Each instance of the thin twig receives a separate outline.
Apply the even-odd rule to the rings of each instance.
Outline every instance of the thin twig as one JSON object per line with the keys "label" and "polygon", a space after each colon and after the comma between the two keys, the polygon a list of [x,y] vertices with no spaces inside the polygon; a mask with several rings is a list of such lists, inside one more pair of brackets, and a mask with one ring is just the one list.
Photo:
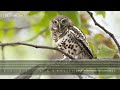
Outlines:
{"label": "thin twig", "polygon": [[118,48],[119,54],[120,52],[120,46],[117,40],[114,35],[102,26],[97,22],[93,16],[93,13],[89,11],[86,12],[91,16],[91,17],[94,22],[95,25],[99,27],[103,30],[108,34],[109,34],[109,36],[113,39],[116,44]]}
{"label": "thin twig", "polygon": [[73,57],[59,49],[55,47],[43,46],[30,44],[19,42],[16,42],[12,43],[0,43],[0,46],[3,46],[1,47],[6,46],[12,46],[21,45],[28,46],[36,48],[40,48],[45,49],[55,50],[63,54],[71,59],[75,59]]}

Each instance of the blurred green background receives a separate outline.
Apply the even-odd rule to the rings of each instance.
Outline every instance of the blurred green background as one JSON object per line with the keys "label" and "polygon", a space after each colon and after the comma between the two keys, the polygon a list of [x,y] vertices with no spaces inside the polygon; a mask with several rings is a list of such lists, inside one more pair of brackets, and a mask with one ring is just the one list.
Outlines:
{"label": "blurred green background", "polygon": [[[95,26],[92,20],[86,11],[0,11],[0,42],[4,43],[13,42],[23,42],[38,45],[43,45],[48,46],[55,47],[55,43],[53,42],[51,34],[49,28],[49,24],[51,19],[58,15],[64,15],[68,17],[73,21],[74,25],[78,27],[79,29],[83,31],[86,36],[90,47],[96,58],[108,58],[119,59],[119,55],[117,53],[118,51],[116,46],[112,39],[106,33],[102,31],[99,27]],[[39,60],[58,59],[62,58],[62,54],[56,51],[42,49],[38,49],[30,47],[24,46],[7,46],[4,48],[5,60]],[[118,41],[120,41],[120,12],[108,11],[92,11],[96,20],[103,26],[107,29],[114,34]],[[0,58],[2,61],[2,54],[0,49]]]}
{"label": "blurred green background", "polygon": [[[9,42],[18,42],[24,41],[25,43],[29,43],[37,45],[43,45],[55,47],[55,44],[52,39],[50,30],[49,29],[49,24],[51,19],[58,15],[64,15],[69,17],[73,22],[75,26],[76,26],[83,31],[87,38],[89,43],[90,48],[91,48],[96,58],[117,58],[118,56],[116,55],[117,49],[114,43],[109,37],[107,34],[100,30],[100,28],[94,26],[93,22],[89,16],[85,11],[1,11],[0,14],[0,41],[4,43]],[[31,47],[23,46],[17,46],[9,47],[11,46],[6,46],[4,49],[5,56],[5,60],[34,60],[62,58],[61,54],[55,51],[48,50],[42,49],[36,49]],[[106,11],[94,11],[95,18],[98,19],[97,21],[101,23],[104,27],[104,23],[108,23],[105,20],[106,15]],[[0,53],[0,59],[2,59],[1,54],[1,50]],[[102,22],[102,24],[100,20],[104,20],[104,22]],[[32,38],[35,37],[34,39],[30,40],[28,40]],[[107,27],[109,25],[106,25],[106,29]]]}

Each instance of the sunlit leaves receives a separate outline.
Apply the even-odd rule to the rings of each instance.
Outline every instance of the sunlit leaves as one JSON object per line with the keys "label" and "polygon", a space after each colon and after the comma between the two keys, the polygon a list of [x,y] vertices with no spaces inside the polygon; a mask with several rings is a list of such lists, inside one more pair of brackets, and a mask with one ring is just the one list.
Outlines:
{"label": "sunlit leaves", "polygon": [[12,38],[14,36],[15,30],[16,30],[14,21],[8,21],[10,22],[6,22],[6,35],[4,36],[6,36],[8,40]]}
{"label": "sunlit leaves", "polygon": [[103,15],[101,16],[105,17],[105,11],[96,11],[97,16],[98,15]]}
{"label": "sunlit leaves", "polygon": [[[13,21],[12,20],[10,21],[0,20],[0,40],[5,39],[9,39],[13,36],[14,36],[15,29],[15,25]],[[3,39],[3,37],[4,37],[4,38]]]}
{"label": "sunlit leaves", "polygon": [[[70,18],[76,26],[80,28],[81,23],[80,20],[80,16],[78,12],[76,11],[45,11],[41,13],[44,13],[44,15],[39,22],[38,22],[34,25],[33,25],[32,29],[37,33],[39,33],[41,30],[42,29],[49,26],[51,19],[53,19],[55,16],[60,15],[64,15]],[[30,11],[28,15],[33,15],[38,14],[41,12],[39,11],[31,11],[31,13]],[[50,35],[50,31],[49,30],[47,31],[46,32],[44,35],[49,36]]]}
{"label": "sunlit leaves", "polygon": [[[95,45],[92,44],[94,43],[89,42],[89,45],[88,43],[90,50],[91,48],[91,50],[93,54],[95,59],[97,56],[97,50],[95,49]],[[96,50],[96,51],[95,52],[95,50]]]}
{"label": "sunlit leaves", "polygon": [[[40,16],[41,19],[40,20],[36,20],[36,22],[32,27],[32,28],[35,32],[36,34],[38,33],[45,28],[45,27],[49,27],[49,22],[50,24],[51,18],[52,20],[55,16],[59,15],[63,15],[66,16],[70,18],[74,24],[76,26],[81,29],[82,29],[83,33],[87,35],[91,35],[91,32],[85,27],[87,23],[87,20],[85,24],[84,22],[84,26],[81,27],[81,23],[80,14],[78,11],[31,11],[27,14],[30,16],[34,16],[38,15],[39,16],[41,12],[42,16],[42,17]],[[114,53],[115,49],[115,46],[111,40],[110,38],[105,38],[107,37],[102,34],[96,34],[95,36],[91,36],[92,40],[91,38],[92,42],[89,45],[93,52],[96,57],[101,58],[113,58],[113,57],[117,58],[117,56],[115,56],[115,52]],[[48,29],[44,34],[41,35],[45,38],[50,36],[50,32],[49,28]],[[14,34],[14,30],[10,29],[9,31],[8,29],[7,36],[10,37]],[[105,11],[96,11],[97,16],[98,15],[103,15],[101,16],[105,17]],[[14,27],[14,23],[12,22],[7,23],[9,24],[5,24],[10,27]],[[108,51],[112,50],[114,51],[110,51],[113,53],[111,54],[110,53],[110,57],[108,54],[108,56],[104,54],[104,52],[110,52]],[[0,27],[4,27],[4,22],[1,21],[0,23]],[[101,47],[102,43],[104,45],[106,45]],[[104,49],[107,51],[102,50]],[[98,49],[99,46],[99,51]],[[106,48],[107,47],[109,48]],[[103,56],[102,54],[103,53]],[[114,55],[112,55],[113,54],[114,54]]]}
{"label": "sunlit leaves", "polygon": [[45,11],[45,15],[41,21],[40,21],[39,25],[43,27],[48,26],[49,26],[50,20],[54,18],[54,17],[58,15],[58,12],[56,11]]}
{"label": "sunlit leaves", "polygon": [[37,25],[32,26],[32,29],[36,32],[34,33],[39,33],[41,30],[40,26],[36,24]]}
{"label": "sunlit leaves", "polygon": [[105,35],[101,34],[96,34],[94,37],[95,42],[99,45],[100,44],[104,44],[110,48],[115,49],[115,46],[112,41],[110,37],[106,37]]}
{"label": "sunlit leaves", "polygon": [[0,20],[0,29],[9,28],[13,28],[15,25],[13,21],[12,20],[10,21]]}
{"label": "sunlit leaves", "polygon": [[116,50],[115,45],[114,45],[109,37],[106,37],[106,35],[100,34],[96,34],[95,36],[88,39],[90,47],[92,50],[95,57],[102,58],[113,58],[116,53]]}
{"label": "sunlit leaves", "polygon": [[103,41],[105,38],[103,34],[96,34],[94,37],[94,38],[96,41],[97,42],[103,42]]}
{"label": "sunlit leaves", "polygon": [[4,27],[5,26],[5,22],[2,20],[0,20],[0,29]]}
{"label": "sunlit leaves", "polygon": [[[49,27],[50,20],[59,14],[58,13],[57,11],[47,11],[43,12],[44,14],[43,18],[31,28],[33,28],[33,31],[34,29],[36,33],[39,33],[41,30],[42,29],[46,27]],[[50,31],[48,30],[45,32],[46,33],[42,35],[46,36],[44,35],[49,36],[50,35]]]}
{"label": "sunlit leaves", "polygon": [[2,40],[4,35],[4,31],[2,30],[0,30],[0,42]]}
{"label": "sunlit leaves", "polygon": [[39,33],[42,29],[43,28],[45,27],[41,27],[40,23],[43,23],[41,21],[44,17],[45,16],[45,12],[43,11],[39,11],[39,13],[35,13],[34,16],[34,17],[30,15],[30,18],[29,16],[32,28],[33,31],[34,29],[35,33]]}
{"label": "sunlit leaves", "polygon": [[4,30],[3,29],[5,25],[5,22],[2,20],[0,20],[0,40],[2,40],[4,36]]}
{"label": "sunlit leaves", "polygon": [[60,15],[64,15],[70,18],[76,27],[77,26],[79,29],[81,26],[80,16],[79,12],[75,11],[59,11],[59,12]]}
{"label": "sunlit leaves", "polygon": [[[112,40],[109,36],[109,35],[101,33],[95,34],[88,30],[89,26],[90,25],[92,26],[89,27],[93,28],[95,28],[91,24],[88,23],[88,20],[91,20],[86,17],[86,16],[83,15],[81,21],[80,14],[77,12],[79,11],[31,11],[27,14],[29,15],[28,19],[31,19],[30,22],[32,28],[28,29],[29,34],[30,35],[26,34],[26,37],[28,37],[28,39],[37,34],[45,28],[49,26],[50,20],[54,18],[55,16],[60,15],[64,15],[70,18],[74,24],[76,26],[81,29],[86,36],[89,36],[87,37],[89,45],[95,57],[103,59],[103,58],[107,58],[120,59],[120,56],[116,53],[117,51],[115,43],[114,44]],[[41,49],[38,53],[37,49],[30,50],[33,48],[25,47],[22,50],[20,45],[20,48],[19,45],[16,49],[15,47],[13,51],[12,50],[7,48],[5,51],[7,54],[6,58],[18,58],[23,59],[27,58],[40,59],[44,57],[47,58],[47,55],[43,55],[43,51],[41,54]],[[8,41],[8,38],[10,43],[10,39],[10,38],[14,36],[16,34],[15,31],[16,29],[14,28],[15,26],[13,21],[7,22],[3,20],[0,20],[0,41],[2,41],[2,39],[7,38]],[[50,32],[49,28],[43,33],[39,35],[41,40],[41,36],[44,40],[43,40],[46,46],[51,44],[47,44],[53,40],[50,37]],[[105,11],[96,11],[96,14],[105,17],[106,15]],[[58,57],[53,54],[52,53],[53,57]],[[12,40],[19,39],[15,37],[15,39],[11,39]],[[39,39],[39,41],[37,43],[39,42],[42,43]],[[14,57],[9,57],[9,56],[13,56]],[[111,76],[110,77],[106,77],[106,78],[110,78]],[[37,39],[33,39],[35,40],[37,41]],[[47,52],[43,50],[45,53]],[[12,54],[13,52],[13,55],[9,55]],[[49,52],[48,55],[50,56]],[[97,28],[94,29],[98,30],[97,29]],[[50,50],[49,50],[50,52],[52,51]],[[35,44],[36,44],[36,42],[34,43]],[[18,53],[15,52],[17,51]],[[87,15],[86,13],[85,15]],[[21,41],[23,41],[22,39]],[[36,55],[37,54],[39,55]],[[117,71],[116,72],[117,74]]]}
{"label": "sunlit leaves", "polygon": [[113,58],[116,53],[116,51],[104,45],[100,45],[102,46],[99,46],[97,57],[98,58]]}
{"label": "sunlit leaves", "polygon": [[9,28],[13,28],[15,25],[16,24],[12,21],[8,21],[10,22],[6,22],[6,26]]}
{"label": "sunlit leaves", "polygon": [[[81,27],[80,13],[79,15],[78,11],[43,11],[45,12],[41,12],[44,13],[44,15],[39,22],[38,22],[32,27],[33,31],[34,29],[36,33],[39,33],[43,28],[48,27],[49,27],[50,20],[54,18],[54,17],[58,15],[62,15],[66,16],[70,18],[74,24],[76,26],[81,29],[82,29],[83,33],[87,35],[91,35],[91,32],[84,26],[88,23],[87,22],[83,24],[85,25]],[[118,58],[118,56],[114,54],[116,54],[116,52],[115,45],[113,43],[110,38],[107,37],[102,34],[96,34],[95,36],[91,37],[92,39],[90,40],[92,40],[90,44],[89,42],[89,45],[92,50],[95,57],[102,58]],[[105,17],[105,11],[96,11],[97,16],[98,15],[103,15],[101,16]],[[51,36],[50,35],[50,31],[49,29],[43,34],[42,35],[42,36],[47,37]],[[33,11],[35,12],[30,12],[29,15],[33,15],[41,13],[40,12],[39,10],[39,12]],[[111,53],[108,53],[109,52]]]}
{"label": "sunlit leaves", "polygon": [[8,38],[9,39],[10,39],[14,36],[15,30],[16,29],[9,29],[6,34],[6,35]]}
{"label": "sunlit leaves", "polygon": [[83,27],[81,27],[80,29],[84,34],[88,34],[87,35],[91,33],[87,28]]}

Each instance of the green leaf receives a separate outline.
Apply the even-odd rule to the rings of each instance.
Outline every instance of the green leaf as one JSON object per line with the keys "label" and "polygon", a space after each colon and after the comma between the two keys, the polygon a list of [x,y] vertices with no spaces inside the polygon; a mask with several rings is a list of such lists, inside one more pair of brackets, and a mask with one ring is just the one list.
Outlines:
{"label": "green leaf", "polygon": [[[45,13],[42,19],[32,27],[33,31],[34,29],[36,33],[40,32],[42,29],[49,26],[50,20],[54,18],[54,17],[58,15],[58,12],[56,11],[47,11],[43,12]],[[49,36],[50,35],[50,31],[48,30],[44,33],[46,33],[45,36]]]}
{"label": "green leaf", "polygon": [[103,34],[96,34],[94,37],[95,41],[98,42],[102,43],[102,42],[105,38]]}
{"label": "green leaf", "polygon": [[34,25],[33,27],[32,25],[32,29],[36,32],[34,33],[39,33],[41,28],[40,27],[39,25]]}
{"label": "green leaf", "polygon": [[94,55],[94,49],[93,44],[89,42],[89,44],[88,44]]}
{"label": "green leaf", "polygon": [[54,18],[54,17],[58,15],[58,12],[56,11],[45,11],[45,15],[39,24],[42,28],[43,27],[49,26],[50,20]]}
{"label": "green leaf", "polygon": [[4,31],[2,30],[0,30],[0,40],[2,40],[4,36]]}
{"label": "green leaf", "polygon": [[98,58],[113,58],[116,53],[116,51],[104,45],[101,45],[99,48],[97,55]]}
{"label": "green leaf", "polygon": [[6,23],[6,26],[10,28],[10,27],[14,27],[15,25],[16,24],[12,21],[10,21]]}
{"label": "green leaf", "polygon": [[0,21],[0,28],[3,28],[5,25],[5,21],[1,20]]}
{"label": "green leaf", "polygon": [[90,32],[87,28],[83,27],[81,27],[81,31],[85,34],[90,34]]}
{"label": "green leaf", "polygon": [[14,36],[15,30],[16,29],[11,29],[7,31],[7,35],[6,33],[8,39],[10,39]]}
{"label": "green leaf", "polygon": [[70,18],[76,27],[77,26],[79,29],[81,26],[81,24],[80,15],[78,11],[59,11],[59,14],[62,15],[66,16]]}
{"label": "green leaf", "polygon": [[105,17],[105,11],[96,11],[97,16],[98,15],[103,15],[101,16]]}
{"label": "green leaf", "polygon": [[27,14],[30,15],[38,14],[40,11],[31,11]]}

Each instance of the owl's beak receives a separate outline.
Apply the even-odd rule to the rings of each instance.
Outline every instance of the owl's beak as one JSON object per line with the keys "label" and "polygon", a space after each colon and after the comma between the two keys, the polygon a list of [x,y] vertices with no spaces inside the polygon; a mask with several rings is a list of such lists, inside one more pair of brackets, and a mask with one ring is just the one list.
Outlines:
{"label": "owl's beak", "polygon": [[55,29],[53,30],[57,31],[61,29],[61,25],[59,23],[57,26],[53,26],[52,29]]}
{"label": "owl's beak", "polygon": [[54,26],[51,28],[55,31],[53,32],[59,32],[60,34],[60,32],[62,28],[61,29],[61,24],[56,25],[58,26]]}
{"label": "owl's beak", "polygon": [[55,30],[59,29],[56,27],[51,28],[54,30]]}
{"label": "owl's beak", "polygon": [[54,26],[52,26],[52,29],[56,31],[57,29],[58,31],[58,27]]}

